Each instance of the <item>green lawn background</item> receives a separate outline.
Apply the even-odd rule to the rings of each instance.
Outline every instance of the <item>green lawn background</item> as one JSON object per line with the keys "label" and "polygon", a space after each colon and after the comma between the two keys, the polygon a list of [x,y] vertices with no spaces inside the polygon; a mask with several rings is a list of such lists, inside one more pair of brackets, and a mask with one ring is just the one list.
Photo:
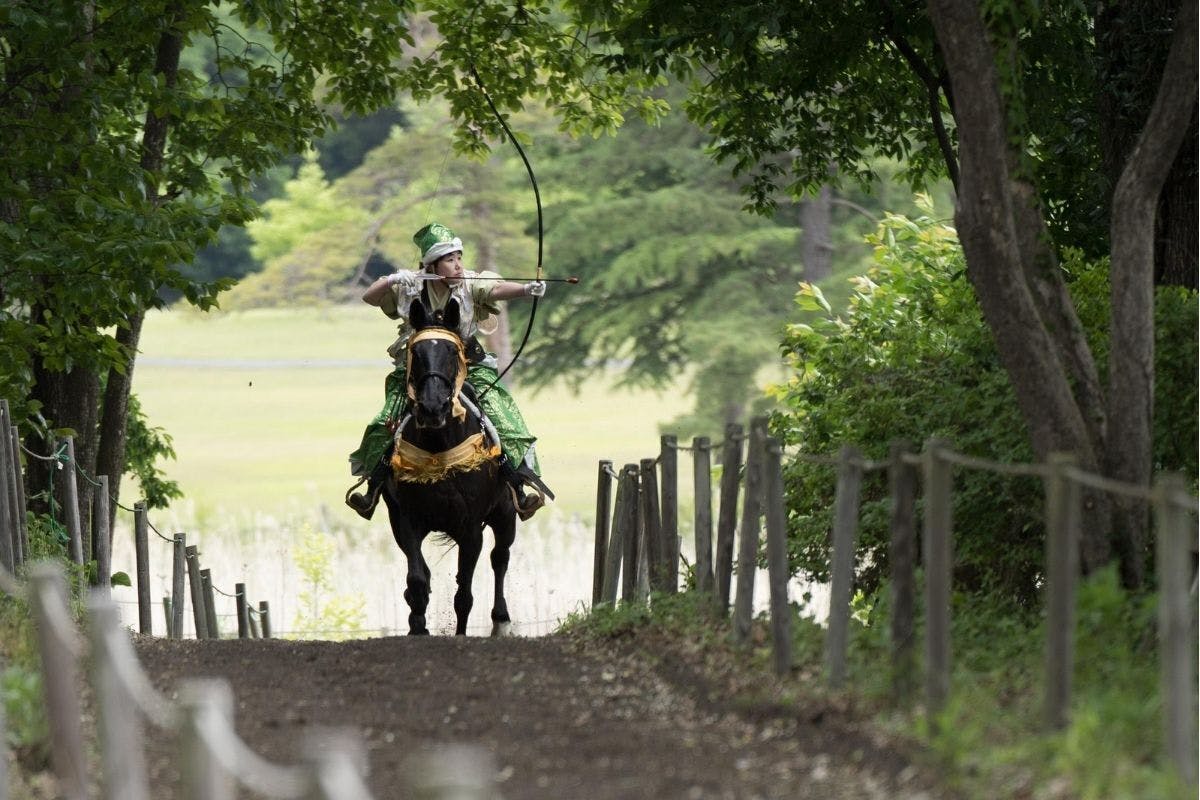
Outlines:
{"label": "green lawn background", "polygon": [[[164,464],[167,476],[177,481],[187,497],[149,515],[160,534],[181,531],[197,546],[217,588],[217,614],[226,635],[234,628],[233,585],[244,581],[252,601],[269,600],[278,633],[293,631],[309,584],[297,568],[298,549],[308,528],[326,531],[337,545],[329,567],[335,581],[330,593],[362,599],[363,613],[350,635],[375,635],[406,630],[405,565],[382,512],[367,524],[343,505],[342,498],[351,481],[346,458],[358,443],[364,426],[381,406],[383,381],[391,366],[384,350],[394,337],[394,324],[368,305],[204,314],[191,311],[153,312],[145,322],[133,384],[149,422],[171,434],[178,459]],[[561,385],[536,393],[515,385],[514,394],[536,436],[544,475],[559,499],[520,527],[507,582],[515,633],[534,636],[551,631],[569,613],[587,605],[591,593],[595,494],[598,460],[610,459],[616,467],[659,454],[658,425],[691,408],[682,377],[669,392],[615,390],[618,373],[599,367],[579,394]],[[453,551],[427,541],[425,551],[434,574],[429,613],[431,629],[441,634],[453,631],[452,591],[456,560]],[[691,454],[679,453],[680,525],[685,559],[694,560],[691,532]],[[469,632],[486,635],[493,580],[484,558],[472,581],[477,603]],[[166,541],[150,537],[152,597],[169,595],[172,553]],[[131,515],[121,512],[114,541],[113,568],[133,573]],[[137,599],[130,588],[115,587],[113,595],[132,621]],[[131,507],[139,491],[127,477],[120,499]],[[155,633],[162,633],[161,614],[154,614]]]}
{"label": "green lawn background", "polygon": [[[133,387],[151,424],[167,431],[173,439],[178,460],[164,464],[167,476],[177,481],[200,517],[325,507],[343,525],[357,519],[341,502],[351,482],[346,457],[357,445],[364,426],[381,406],[383,381],[391,366],[384,350],[394,337],[394,324],[370,306],[348,306],[203,314],[187,311],[154,312],[146,318]],[[598,367],[596,377],[577,394],[560,385],[534,394],[517,384],[513,391],[535,436],[545,478],[559,497],[555,507],[564,514],[593,517],[597,463],[604,457],[619,465],[658,454],[658,425],[689,407],[691,399],[669,392],[615,390],[615,373]],[[123,500],[136,500],[137,488],[127,484]]]}

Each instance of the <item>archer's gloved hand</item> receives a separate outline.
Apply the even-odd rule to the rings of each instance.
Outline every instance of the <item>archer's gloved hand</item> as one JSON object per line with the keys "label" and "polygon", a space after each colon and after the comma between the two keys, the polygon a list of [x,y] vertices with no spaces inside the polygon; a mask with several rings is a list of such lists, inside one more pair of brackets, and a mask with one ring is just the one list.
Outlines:
{"label": "archer's gloved hand", "polygon": [[524,289],[526,295],[534,297],[541,297],[545,295],[546,289],[546,283],[539,280],[537,281],[533,281],[525,284]]}

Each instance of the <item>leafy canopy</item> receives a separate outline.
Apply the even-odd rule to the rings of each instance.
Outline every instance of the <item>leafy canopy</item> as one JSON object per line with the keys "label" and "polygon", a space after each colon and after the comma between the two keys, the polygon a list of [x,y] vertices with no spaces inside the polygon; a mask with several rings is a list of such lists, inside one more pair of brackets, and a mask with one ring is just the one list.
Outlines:
{"label": "leafy canopy", "polygon": [[[229,281],[191,282],[179,268],[225,224],[242,225],[254,214],[247,192],[252,180],[287,153],[300,151],[331,119],[317,100],[317,92],[351,110],[364,111],[389,101],[398,86],[392,63],[408,36],[399,6],[390,0],[368,0],[333,14],[312,0],[286,4],[253,1],[218,7],[208,3],[79,3],[60,1],[7,3],[0,7],[0,135],[6,143],[0,154],[0,282],[3,286],[0,323],[22,354],[7,379],[16,383],[15,397],[25,395],[33,365],[52,371],[124,369],[131,355],[117,346],[111,332],[148,307],[158,306],[161,291],[172,290],[201,308],[210,308]],[[178,71],[164,71],[159,59],[172,44],[208,48],[211,59],[184,59]],[[162,154],[154,152],[147,132],[166,120],[170,124]]]}
{"label": "leafy canopy", "polygon": [[[918,449],[929,437],[947,438],[958,452],[1007,463],[1034,461],[1009,383],[964,273],[963,255],[954,230],[927,217],[907,218],[890,214],[873,237],[875,264],[858,282],[845,315],[833,315],[818,288],[805,284],[795,298],[801,321],[789,326],[783,345],[794,375],[772,391],[786,409],[773,417],[772,429],[806,454],[829,454],[848,442],[859,446],[869,459],[886,459],[891,441],[905,439]],[[986,594],[1013,606],[1034,607],[1038,601],[1043,556],[1042,487],[1036,480],[959,469],[954,494],[956,580],[963,591]],[[1181,471],[1195,479],[1198,464],[1194,444],[1197,434],[1195,373],[1200,359],[1194,333],[1198,321],[1195,295],[1173,286],[1158,290],[1157,310],[1155,468]],[[828,543],[835,482],[832,468],[795,457],[787,466],[785,476],[790,510],[790,553],[795,569],[814,580],[829,579]],[[890,503],[885,475],[873,471],[863,479],[858,586],[871,594],[887,571]],[[1106,265],[1088,263],[1076,252],[1063,265],[1074,278],[1072,291],[1093,348],[1102,355],[1107,348],[1109,290]]]}

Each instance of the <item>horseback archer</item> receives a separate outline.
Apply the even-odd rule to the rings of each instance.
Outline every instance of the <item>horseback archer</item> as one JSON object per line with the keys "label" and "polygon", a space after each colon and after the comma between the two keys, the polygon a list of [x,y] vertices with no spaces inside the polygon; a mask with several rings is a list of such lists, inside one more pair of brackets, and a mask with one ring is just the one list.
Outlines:
{"label": "horseback archer", "polygon": [[[387,349],[395,367],[385,380],[385,401],[382,411],[367,425],[360,447],[350,455],[351,472],[360,479],[346,494],[346,503],[362,517],[371,519],[389,471],[394,436],[402,422],[406,396],[407,350],[412,328],[408,315],[415,301],[436,314],[454,299],[459,309],[457,331],[464,342],[467,367],[466,390],[479,400],[480,409],[498,433],[501,450],[499,470],[513,490],[518,515],[526,520],[554,495],[542,481],[534,445],[536,438],[531,434],[511,394],[500,382],[495,356],[484,349],[476,335],[494,332],[500,302],[526,297],[539,298],[546,292],[546,282],[540,279],[523,282],[505,280],[495,273],[464,269],[462,241],[445,225],[434,222],[419,229],[412,239],[420,252],[420,270],[401,270],[377,279],[363,293],[362,300],[381,309],[386,316],[399,321],[397,340]],[[360,492],[353,491],[365,481],[367,486]]]}

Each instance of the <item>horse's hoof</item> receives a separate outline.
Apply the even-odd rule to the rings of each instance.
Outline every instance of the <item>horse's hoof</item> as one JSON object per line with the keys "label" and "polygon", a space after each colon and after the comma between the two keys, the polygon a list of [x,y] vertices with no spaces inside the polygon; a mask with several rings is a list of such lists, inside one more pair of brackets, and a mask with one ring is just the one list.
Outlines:
{"label": "horse's hoof", "polygon": [[511,623],[507,621],[503,622],[494,622],[492,629],[491,636],[496,637],[501,637],[510,635],[511,629]]}
{"label": "horse's hoof", "polygon": [[410,630],[408,634],[410,636],[426,636],[430,635],[429,629],[422,629],[420,630]]}

